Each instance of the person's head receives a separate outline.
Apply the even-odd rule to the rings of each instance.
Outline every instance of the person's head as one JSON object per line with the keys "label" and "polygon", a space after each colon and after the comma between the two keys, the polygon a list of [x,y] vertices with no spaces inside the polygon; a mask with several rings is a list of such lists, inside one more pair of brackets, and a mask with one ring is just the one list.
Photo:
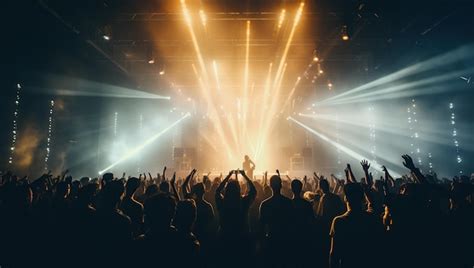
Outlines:
{"label": "person's head", "polygon": [[326,179],[323,179],[319,180],[319,187],[323,193],[328,193],[329,191],[329,183]]}
{"label": "person's head", "polygon": [[275,193],[280,193],[280,191],[282,187],[282,182],[281,178],[277,175],[273,175],[270,179],[270,186],[274,194]]}
{"label": "person's head", "polygon": [[210,190],[212,186],[212,182],[208,176],[206,176],[204,177],[208,179],[203,179],[203,183],[205,187],[205,191],[209,191]]}
{"label": "person's head", "polygon": [[249,161],[250,159],[248,155],[245,155],[244,158],[245,161]]}
{"label": "person's head", "polygon": [[82,177],[80,180],[81,186],[85,186],[85,185],[89,184],[90,180],[91,180],[90,177]]}
{"label": "person's head", "polygon": [[205,192],[205,187],[203,183],[196,183],[192,188],[192,193],[196,195],[196,197],[200,199],[201,198],[204,196]]}
{"label": "person's head", "polygon": [[90,183],[80,188],[78,192],[78,199],[77,197],[78,202],[82,203],[83,204],[87,204],[87,205],[91,203],[97,192],[99,187],[98,184],[94,183]]}
{"label": "person's head", "polygon": [[352,209],[360,209],[365,196],[364,191],[360,183],[349,183],[344,186],[343,191],[344,189],[345,199],[346,201]]}
{"label": "person's head", "polygon": [[225,199],[231,200],[240,199],[241,195],[241,190],[239,182],[235,180],[232,180],[228,182],[225,189],[225,193],[224,195]]}
{"label": "person's head", "polygon": [[129,178],[126,183],[126,193],[128,196],[132,196],[139,187],[140,185],[140,179],[139,179],[135,177],[131,177],[133,178]]}
{"label": "person's head", "polygon": [[65,198],[69,195],[70,191],[70,184],[69,184],[64,181],[62,181],[58,183],[56,187],[56,196],[58,197]]}
{"label": "person's head", "polygon": [[175,214],[176,206],[176,202],[174,198],[167,194],[159,193],[147,199],[145,203],[144,210],[145,219],[149,225],[151,229],[160,228],[169,228],[172,220]]}
{"label": "person's head", "polygon": [[159,190],[164,193],[170,193],[170,184],[166,181],[162,181],[159,185]]}
{"label": "person's head", "polygon": [[111,182],[114,178],[114,177],[113,173],[104,173],[102,177],[103,179],[106,183]]}
{"label": "person's head", "polygon": [[301,181],[297,179],[293,179],[291,183],[291,189],[295,197],[300,197],[301,195],[303,185]]}
{"label": "person's head", "polygon": [[115,181],[111,181],[105,185],[102,191],[103,203],[101,204],[103,204],[105,208],[115,208],[121,200],[123,196],[125,188],[122,182],[118,180],[113,180]]}
{"label": "person's head", "polygon": [[148,186],[147,186],[145,191],[145,195],[148,197],[150,197],[158,193],[159,191],[158,186],[156,184],[152,184]]}
{"label": "person's head", "polygon": [[383,192],[383,180],[376,180],[374,184],[374,188],[379,192]]}
{"label": "person's head", "polygon": [[189,232],[191,231],[196,219],[196,205],[194,200],[190,199],[185,199],[187,200],[179,201],[177,205],[176,212],[173,222],[175,227],[180,231]]}

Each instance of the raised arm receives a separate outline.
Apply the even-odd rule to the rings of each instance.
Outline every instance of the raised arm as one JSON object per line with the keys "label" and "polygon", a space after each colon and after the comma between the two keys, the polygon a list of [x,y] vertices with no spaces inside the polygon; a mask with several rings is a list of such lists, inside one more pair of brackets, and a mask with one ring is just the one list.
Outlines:
{"label": "raised arm", "polygon": [[348,175],[347,178],[350,183],[355,183],[358,181],[355,178],[355,177],[351,168],[350,164],[347,164],[346,173],[347,171],[346,175]]}
{"label": "raised arm", "polygon": [[251,199],[252,199],[252,203],[255,198],[257,193],[256,190],[255,186],[251,179],[247,176],[244,170],[240,170],[240,172],[243,177],[247,183],[249,191],[247,196]]}
{"label": "raised arm", "polygon": [[403,165],[411,171],[418,183],[426,183],[427,181],[426,179],[419,169],[415,167],[415,166],[412,159],[409,155],[405,154],[406,155],[402,155],[402,157],[404,160]]}
{"label": "raised arm", "polygon": [[360,163],[364,172],[365,177],[367,185],[370,187],[372,186],[372,179],[370,174],[369,173],[370,163],[366,160],[362,160]]}
{"label": "raised arm", "polygon": [[234,172],[231,170],[228,175],[227,175],[223,181],[221,181],[221,182],[216,189],[215,193],[215,197],[216,201],[218,200],[222,200],[222,196],[221,193],[228,181],[231,177]]}
{"label": "raised arm", "polygon": [[182,193],[184,198],[186,198],[186,199],[191,197],[191,194],[189,192],[189,188],[188,190],[189,183],[191,179],[194,175],[196,173],[196,169],[193,169],[186,178],[181,188]]}
{"label": "raised arm", "polygon": [[179,195],[176,189],[176,172],[174,172],[172,178],[170,182],[173,193],[173,195],[178,202],[180,199]]}

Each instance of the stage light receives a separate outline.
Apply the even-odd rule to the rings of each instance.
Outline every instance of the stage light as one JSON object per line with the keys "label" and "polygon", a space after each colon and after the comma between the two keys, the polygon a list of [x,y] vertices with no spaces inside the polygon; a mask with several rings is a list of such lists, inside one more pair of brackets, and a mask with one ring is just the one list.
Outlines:
{"label": "stage light", "polygon": [[319,60],[319,58],[315,56],[314,58],[313,56],[313,61],[316,62],[320,61]]}
{"label": "stage light", "polygon": [[281,28],[285,18],[286,12],[285,8],[284,10],[283,8],[282,10],[279,17],[278,23],[278,27],[279,29]]}
{"label": "stage light", "polygon": [[151,59],[149,60],[148,61],[149,64],[154,64],[155,62],[155,60],[153,59]]}
{"label": "stage light", "polygon": [[206,15],[202,9],[200,11],[199,9],[199,14],[203,27],[206,27],[207,22],[207,18]]}
{"label": "stage light", "polygon": [[103,35],[103,39],[107,41],[111,40],[110,39],[110,36],[106,35]]}
{"label": "stage light", "polygon": [[159,73],[160,77],[161,76],[165,74],[165,71],[164,70],[160,70]]}
{"label": "stage light", "polygon": [[49,115],[48,120],[48,130],[47,137],[46,152],[44,162],[45,163],[44,170],[47,171],[48,169],[48,163],[50,155],[50,149],[52,137],[52,132],[53,116],[54,100],[51,100],[50,103]]}
{"label": "stage light", "polygon": [[[295,123],[299,126],[318,137],[329,144],[336,148],[345,153],[349,156],[353,158],[357,161],[359,161],[363,159],[369,159],[368,157],[364,156],[345,146],[335,141],[313,129],[299,121],[295,119],[290,116],[286,119]],[[380,172],[383,172],[380,166],[378,165],[371,165],[373,166],[371,167]],[[401,176],[396,172],[392,170],[389,170],[394,176],[399,177]]]}
{"label": "stage light", "polygon": [[350,39],[348,34],[348,30],[346,25],[344,25],[341,30],[341,39],[344,41],[348,41]]}
{"label": "stage light", "polygon": [[121,158],[107,167],[98,172],[101,176],[104,172],[108,171],[119,164],[134,156],[141,151],[146,147],[151,144],[160,137],[167,132],[173,128],[185,119],[190,116],[189,112],[182,117],[161,131],[145,140],[142,144],[133,149],[126,152],[125,153]]}
{"label": "stage light", "polygon": [[17,123],[19,112],[20,99],[20,95],[22,87],[20,83],[17,83],[16,88],[15,103],[15,107],[13,115],[12,136],[12,138],[10,148],[10,154],[8,162],[10,164],[14,163],[13,162],[13,156],[16,145],[17,136],[17,132],[18,128]]}

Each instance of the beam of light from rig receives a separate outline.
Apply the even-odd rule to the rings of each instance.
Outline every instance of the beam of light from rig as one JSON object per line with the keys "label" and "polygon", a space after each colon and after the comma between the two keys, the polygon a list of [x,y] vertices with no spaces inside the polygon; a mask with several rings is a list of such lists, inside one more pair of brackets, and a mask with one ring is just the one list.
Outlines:
{"label": "beam of light from rig", "polygon": [[231,159],[232,155],[230,151],[230,146],[228,143],[224,133],[218,112],[217,112],[211,96],[210,93],[205,85],[196,68],[194,64],[192,64],[192,67],[197,79],[204,98],[207,104],[208,108],[210,114],[209,117],[215,124],[215,129],[223,144],[227,153],[228,158]]}
{"label": "beam of light from rig", "polygon": [[152,136],[147,139],[140,145],[133,149],[126,152],[125,153],[122,157],[115,162],[98,172],[101,176],[104,172],[108,171],[116,166],[121,163],[134,156],[141,151],[146,147],[151,144],[160,137],[167,132],[176,126],[180,123],[185,119],[190,116],[190,113],[186,113],[185,115],[164,129]]}
{"label": "beam of light from rig", "polygon": [[203,27],[206,27],[207,23],[207,19],[206,15],[202,9],[200,11],[199,9],[199,14]]}
{"label": "beam of light from rig", "polygon": [[217,64],[215,60],[214,59],[212,63],[213,69],[213,71],[215,78],[216,87],[219,94],[221,93],[221,89],[219,75],[218,68]]}
{"label": "beam of light from rig", "polygon": [[[361,161],[363,159],[369,159],[369,158],[360,154],[341,144],[336,142],[324,135],[306,125],[295,119],[290,116],[286,119],[295,123],[299,126],[318,137],[341,151],[345,153],[349,156],[353,158],[357,161]],[[384,172],[380,166],[376,165],[371,165],[373,166],[371,167],[380,172]],[[397,177],[400,177],[400,174],[392,170],[389,170],[390,173]]]}
{"label": "beam of light from rig", "polygon": [[286,14],[286,10],[284,9],[282,9],[280,15],[279,14],[278,24],[278,28],[279,30],[282,26],[285,19]]}
{"label": "beam of light from rig", "polygon": [[[399,85],[391,86],[360,94],[350,97],[342,98],[327,102],[320,103],[321,106],[335,105],[362,102],[366,102],[371,97],[377,97],[374,99],[388,99],[397,98],[397,96],[415,96],[419,94],[423,95],[423,92],[428,91],[435,93],[441,93],[454,90],[450,87],[441,87],[446,90],[432,90],[438,88],[442,82],[449,82],[454,79],[465,73],[474,71],[474,67],[470,69],[450,72],[445,74],[416,81],[404,83]],[[435,87],[429,85],[437,85]],[[409,91],[410,92],[404,92],[402,91]]]}
{"label": "beam of light from rig", "polygon": [[284,69],[286,69],[286,61],[287,55],[293,39],[298,24],[301,18],[305,3],[301,2],[297,10],[290,33],[289,35],[283,51],[271,88],[271,95],[274,96],[270,104],[270,108],[264,121],[265,125],[261,139],[257,144],[261,145],[256,149],[256,156],[257,162],[260,157],[261,153],[263,150],[265,143],[270,131],[280,98],[280,89],[281,81],[284,75]]}
{"label": "beam of light from rig", "polygon": [[249,65],[250,43],[250,22],[251,21],[247,20],[246,25],[246,38],[245,55],[244,76],[244,82],[243,89],[244,87],[243,109],[243,117],[241,122],[243,122],[242,127],[243,134],[244,138],[246,136],[247,126],[248,103],[249,93]]}
{"label": "beam of light from rig", "polygon": [[230,147],[224,134],[221,121],[219,116],[215,109],[215,106],[208,90],[209,86],[209,82],[207,69],[195,34],[194,30],[192,26],[192,19],[186,4],[185,0],[181,0],[181,5],[182,9],[189,32],[191,36],[192,41],[202,74],[202,77],[200,77],[195,68],[193,63],[193,68],[198,78],[199,84],[201,88],[204,97],[207,103],[208,107],[211,111],[211,115],[210,118],[214,121],[217,132],[220,137],[223,144],[226,148],[229,159],[231,159],[232,155],[230,152]]}
{"label": "beam of light from rig", "polygon": [[[337,126],[337,124],[341,124],[363,128],[368,128],[367,122],[358,120],[360,118],[358,115],[348,119],[342,119],[339,115],[325,114],[315,114],[299,113],[298,115],[302,117],[309,118],[316,120],[320,120],[330,122],[335,122]],[[374,131],[375,130],[407,138],[410,138],[411,135],[408,128],[400,127],[400,122],[388,122],[386,119],[384,122],[380,122],[374,127]],[[425,134],[422,141],[443,145],[450,145],[451,143],[448,139],[444,139],[438,134],[442,134],[440,130],[437,134],[431,129],[424,129],[420,130]]]}
{"label": "beam of light from rig", "polygon": [[[267,108],[268,101],[270,88],[271,84],[271,79],[272,69],[273,63],[270,63],[266,79],[264,86],[263,98],[262,105],[260,105],[260,110],[258,128],[260,130],[263,128],[264,120],[265,116],[265,112]],[[263,132],[258,130],[258,136],[257,140],[256,151],[253,156],[254,159],[257,159],[257,155],[259,152],[259,148],[261,147]]]}
{"label": "beam of light from rig", "polygon": [[386,76],[380,78],[373,81],[350,90],[344,92],[335,96],[330,97],[320,102],[323,103],[341,98],[345,96],[370,89],[374,87],[383,85],[387,83],[393,82],[398,80],[404,78],[451,64],[474,57],[473,51],[474,47],[473,45],[467,45],[446,53],[407,67]]}

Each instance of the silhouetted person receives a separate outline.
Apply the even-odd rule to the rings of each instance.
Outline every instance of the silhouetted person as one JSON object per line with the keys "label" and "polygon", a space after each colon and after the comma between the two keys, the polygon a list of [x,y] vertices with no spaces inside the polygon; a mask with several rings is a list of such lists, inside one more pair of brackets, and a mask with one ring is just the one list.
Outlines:
{"label": "silhouetted person", "polygon": [[175,263],[179,251],[178,234],[176,228],[171,224],[176,211],[176,200],[170,195],[164,193],[160,193],[147,199],[144,206],[145,223],[146,229],[145,234],[141,235],[137,240],[136,245],[137,254],[145,257],[138,260],[138,264],[161,265],[164,267]]}
{"label": "silhouetted person", "polygon": [[101,191],[99,207],[97,209],[97,218],[98,222],[97,229],[99,233],[98,236],[98,245],[101,249],[103,253],[103,260],[112,260],[117,261],[114,256],[110,255],[117,251],[117,246],[128,247],[132,237],[132,230],[130,218],[121,212],[118,207],[124,193],[124,184],[120,181],[114,180],[106,183],[102,191]]}
{"label": "silhouetted person", "polygon": [[[229,181],[234,172],[231,171],[223,181],[219,185],[215,193],[216,205],[219,213],[220,223],[219,237],[220,243],[218,253],[221,259],[236,258],[234,257],[235,252],[239,252],[245,257],[232,264],[236,266],[241,263],[244,263],[246,259],[251,253],[251,245],[249,244],[248,223],[248,219],[249,209],[256,197],[256,190],[252,181],[246,175],[244,171],[240,171],[248,186],[249,191],[247,195],[242,196],[239,182],[236,180]],[[224,194],[221,193],[224,189]]]}
{"label": "silhouetted person", "polygon": [[120,208],[122,212],[130,218],[132,224],[133,236],[135,237],[140,234],[141,234],[142,230],[143,220],[143,205],[135,200],[135,193],[140,185],[140,179],[135,177],[127,179],[125,195],[120,205]]}
{"label": "silhouetted person", "polygon": [[280,258],[279,257],[286,253],[286,246],[290,243],[291,233],[294,227],[292,223],[293,218],[292,201],[281,194],[282,182],[279,175],[273,175],[270,179],[270,186],[273,193],[271,197],[262,202],[260,209],[260,222],[266,246],[266,255],[271,267],[280,263],[284,263],[289,260]]}
{"label": "silhouetted person", "polygon": [[347,210],[343,215],[335,217],[332,223],[330,234],[331,238],[330,263],[331,267],[379,267],[380,264],[378,259],[379,255],[377,251],[379,248],[375,245],[379,245],[381,237],[383,231],[383,227],[380,220],[372,214],[364,210],[365,195],[362,186],[358,183],[349,183],[344,186],[344,191]]}
{"label": "silhouetted person", "polygon": [[244,171],[250,179],[253,179],[253,173],[256,167],[255,163],[252,161],[248,155],[245,155],[244,157],[244,161],[242,164],[243,169]]}
{"label": "silhouetted person", "polygon": [[185,267],[186,266],[198,266],[200,249],[200,244],[198,240],[192,231],[196,218],[196,206],[194,200],[190,199],[186,199],[188,200],[179,201],[177,206],[176,213],[173,221],[174,225],[177,229],[177,242],[179,246],[179,250],[181,255],[186,256],[180,260],[179,266]]}

